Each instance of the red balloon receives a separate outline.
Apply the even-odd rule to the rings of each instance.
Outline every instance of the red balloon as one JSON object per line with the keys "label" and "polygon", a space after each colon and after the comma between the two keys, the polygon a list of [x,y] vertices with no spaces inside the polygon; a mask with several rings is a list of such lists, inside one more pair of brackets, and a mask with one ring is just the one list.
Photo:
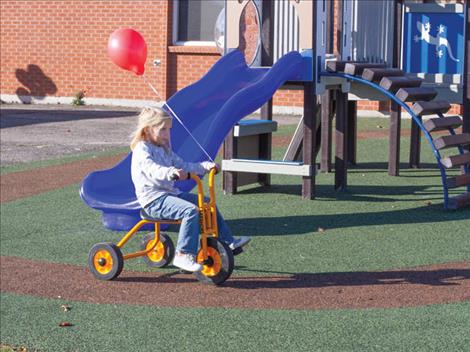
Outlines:
{"label": "red balloon", "polygon": [[108,45],[108,55],[114,63],[120,67],[133,72],[138,75],[143,75],[145,68],[145,64],[147,56],[147,46],[145,41],[141,34],[134,30],[129,28],[122,28],[124,29],[119,29],[113,32],[109,38]]}

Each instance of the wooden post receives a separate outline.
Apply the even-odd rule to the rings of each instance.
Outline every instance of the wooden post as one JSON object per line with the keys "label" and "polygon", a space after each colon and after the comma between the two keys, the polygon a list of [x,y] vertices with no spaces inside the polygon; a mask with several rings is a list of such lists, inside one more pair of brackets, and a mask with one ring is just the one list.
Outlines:
{"label": "wooden post", "polygon": [[330,90],[326,90],[324,94],[321,97],[321,153],[320,170],[323,172],[331,172],[331,164],[332,142],[332,116],[331,112],[332,108],[332,97],[334,92]]}
{"label": "wooden post", "polygon": [[[465,25],[464,64],[464,68],[462,80],[463,84],[463,132],[470,133],[470,1],[466,0],[465,4],[466,14]],[[467,150],[470,150],[470,146],[467,146]]]}
{"label": "wooden post", "polygon": [[347,160],[350,165],[356,165],[357,161],[357,101],[348,101],[348,153]]}
{"label": "wooden post", "polygon": [[[416,121],[412,120],[411,123],[410,147],[409,163],[409,167],[412,168],[419,168],[420,164],[421,137],[421,131],[419,127],[415,122]],[[421,117],[418,118],[421,120]]]}
{"label": "wooden post", "polygon": [[[392,101],[391,106],[390,126],[389,133],[389,151],[388,174],[392,176],[399,176],[400,150],[401,115],[401,107]],[[402,10],[403,0],[396,0],[395,4],[394,23],[394,33],[392,66],[399,68],[401,64],[401,39],[402,17]]]}
{"label": "wooden post", "polygon": [[388,174],[392,176],[399,176],[399,166],[400,144],[401,116],[401,107],[395,103],[391,103],[391,115],[389,133],[389,155],[388,170]]}
{"label": "wooden post", "polygon": [[[409,167],[414,168],[419,168],[420,164],[420,160],[421,138],[421,131],[418,125],[412,119],[411,124],[411,129],[410,146]],[[421,120],[421,117],[418,118]]]}
{"label": "wooden post", "polygon": [[342,42],[343,36],[343,31],[342,27],[343,19],[343,1],[345,0],[339,0],[337,3],[337,10],[338,14],[337,21],[336,45],[336,51],[339,53],[341,61],[345,59],[342,56],[343,52],[342,51],[343,45],[342,47],[343,40]]}
{"label": "wooden post", "polygon": [[[332,137],[332,128],[333,92],[328,89],[321,97],[321,140],[320,138],[321,147],[320,170],[323,172],[330,172],[331,170]],[[334,29],[334,20],[335,16],[334,9],[334,1],[328,1],[327,4],[328,21],[327,26],[327,53],[333,53],[334,49],[334,40],[335,36]]]}
{"label": "wooden post", "polygon": [[[410,149],[409,162],[409,168],[419,168],[420,160],[421,138],[421,131],[417,124],[412,119],[411,124]],[[434,3],[434,0],[430,1],[431,0],[424,0],[423,3]],[[401,18],[401,13],[400,16]]]}
{"label": "wooden post", "polygon": [[[311,165],[312,169],[311,176],[302,176],[302,198],[309,200],[315,198],[315,188],[316,170],[315,159],[316,155],[315,151],[317,135],[316,131],[317,121],[317,112],[319,108],[317,100],[315,81],[310,81],[303,84],[304,93],[303,114],[303,147],[302,145],[303,161],[304,165]],[[311,29],[312,37],[309,47],[313,48],[314,52],[316,47],[317,35],[316,31],[317,27],[317,7],[315,3],[312,7]],[[314,53],[313,68],[312,66],[313,77],[316,77],[318,68],[316,65],[316,57]]]}
{"label": "wooden post", "polygon": [[335,138],[336,142],[335,165],[335,189],[345,190],[347,186],[347,165],[349,137],[348,134],[348,93],[344,93],[338,89],[336,99],[336,125]]}
{"label": "wooden post", "polygon": [[316,121],[317,117],[317,111],[319,107],[317,104],[317,96],[315,95],[313,82],[304,82],[304,89],[303,128],[303,161],[305,165],[312,165],[312,176],[303,176],[302,193],[302,198],[305,199],[310,200],[315,198],[315,178],[316,174],[315,167],[315,161],[316,131],[315,126],[317,125]]}
{"label": "wooden post", "polygon": [[[274,60],[273,56],[274,34],[274,2],[268,1],[262,1],[262,24],[261,28],[262,34],[262,41],[261,64],[263,66],[272,66]],[[261,135],[259,148],[260,152],[260,159],[269,160],[272,158],[272,135],[270,133]],[[261,107],[261,119],[266,120],[272,120],[273,103],[272,98]],[[258,182],[263,185],[267,186],[271,184],[271,175],[267,174],[258,174]]]}
{"label": "wooden post", "polygon": [[[232,128],[224,141],[223,148],[223,159],[229,159],[236,158],[237,142],[236,138],[234,138],[233,134],[233,130]],[[223,188],[224,194],[231,195],[236,193],[237,189],[237,173],[235,172],[223,171]]]}

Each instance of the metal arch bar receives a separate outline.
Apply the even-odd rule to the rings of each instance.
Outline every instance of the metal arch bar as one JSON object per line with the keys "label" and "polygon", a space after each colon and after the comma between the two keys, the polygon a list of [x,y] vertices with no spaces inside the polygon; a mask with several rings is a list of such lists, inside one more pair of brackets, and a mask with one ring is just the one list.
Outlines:
{"label": "metal arch bar", "polygon": [[[343,78],[361,83],[371,87],[377,90],[386,96],[391,100],[395,102],[405,110],[409,113],[413,120],[419,127],[425,136],[428,141],[437,160],[438,166],[440,170],[444,194],[444,207],[448,210],[448,190],[446,178],[446,171],[441,162],[441,157],[440,153],[436,148],[433,142],[433,139],[429,132],[426,130],[422,122],[412,111],[405,103],[398,99],[392,94],[388,91],[378,85],[366,80],[349,74],[339,73],[321,72],[319,76],[330,76]],[[441,117],[443,117],[442,114],[437,114]]]}

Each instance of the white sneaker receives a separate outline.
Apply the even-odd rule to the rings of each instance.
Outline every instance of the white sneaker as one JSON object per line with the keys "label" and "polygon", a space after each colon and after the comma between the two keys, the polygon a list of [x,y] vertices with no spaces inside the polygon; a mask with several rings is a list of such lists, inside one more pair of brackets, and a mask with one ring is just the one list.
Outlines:
{"label": "white sneaker", "polygon": [[198,264],[196,261],[195,255],[183,253],[176,253],[174,258],[173,261],[173,265],[179,268],[189,272],[197,272],[202,270],[203,269],[202,265]]}
{"label": "white sneaker", "polygon": [[251,238],[247,236],[243,236],[239,238],[235,238],[233,242],[229,244],[229,247],[232,251],[238,248],[240,248],[244,246],[250,242],[251,240]]}

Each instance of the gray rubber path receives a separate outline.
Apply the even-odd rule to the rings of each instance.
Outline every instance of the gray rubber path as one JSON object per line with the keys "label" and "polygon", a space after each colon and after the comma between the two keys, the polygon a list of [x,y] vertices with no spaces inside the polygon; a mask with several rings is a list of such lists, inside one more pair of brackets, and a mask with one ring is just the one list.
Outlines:
{"label": "gray rubber path", "polygon": [[[1,104],[0,109],[0,129],[1,151],[0,156],[2,165],[5,166],[21,162],[50,159],[90,151],[104,151],[112,148],[128,146],[130,140],[129,136],[135,127],[139,109],[133,108],[98,106],[41,105]],[[282,116],[276,119],[281,124],[299,122],[299,116]]]}

